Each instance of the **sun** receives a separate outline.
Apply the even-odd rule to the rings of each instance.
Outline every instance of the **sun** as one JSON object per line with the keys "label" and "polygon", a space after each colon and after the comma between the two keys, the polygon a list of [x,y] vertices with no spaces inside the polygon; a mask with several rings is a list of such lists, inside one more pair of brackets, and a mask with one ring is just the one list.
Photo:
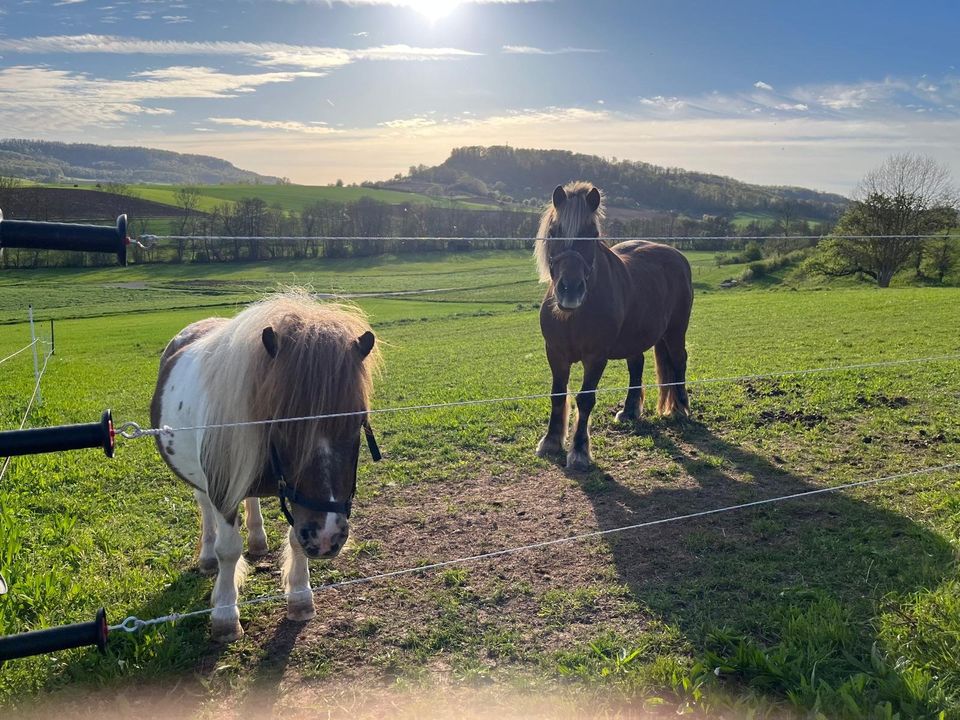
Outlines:
{"label": "sun", "polygon": [[435,22],[450,14],[460,3],[460,0],[407,0],[404,4],[420,13],[424,16],[431,22]]}

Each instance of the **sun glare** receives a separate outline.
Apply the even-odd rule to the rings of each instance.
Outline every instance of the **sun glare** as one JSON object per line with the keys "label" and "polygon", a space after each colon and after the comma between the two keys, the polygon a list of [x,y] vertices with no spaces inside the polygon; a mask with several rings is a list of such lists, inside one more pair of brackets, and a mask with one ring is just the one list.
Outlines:
{"label": "sun glare", "polygon": [[430,22],[434,22],[448,15],[460,4],[460,0],[407,0],[406,5],[415,10],[427,18]]}

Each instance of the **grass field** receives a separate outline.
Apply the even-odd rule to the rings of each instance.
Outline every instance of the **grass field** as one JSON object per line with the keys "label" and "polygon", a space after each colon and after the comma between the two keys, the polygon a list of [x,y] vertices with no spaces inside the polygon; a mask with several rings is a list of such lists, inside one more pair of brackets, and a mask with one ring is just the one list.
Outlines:
{"label": "grass field", "polygon": [[[113,638],[106,657],[84,649],[8,663],[0,672],[0,708],[92,717],[124,707],[202,717],[318,711],[339,717],[468,713],[476,705],[493,712],[637,717],[642,708],[665,718],[679,710],[713,716],[960,717],[960,607],[956,555],[960,538],[960,477],[953,471],[693,520],[322,593],[312,623],[291,623],[278,602],[243,608],[244,639],[227,648],[211,645],[203,618]],[[549,411],[545,400],[373,417],[385,458],[378,466],[363,458],[351,546],[335,561],[313,565],[315,585],[503,548],[960,461],[960,363],[955,361],[691,386],[695,420],[681,425],[652,417],[626,427],[612,421],[621,393],[601,394],[594,416],[595,471],[577,475],[532,453]],[[57,322],[57,354],[51,359],[31,425],[93,421],[109,406],[117,420],[145,422],[162,346],[185,324],[211,314],[222,314],[282,283],[348,293],[445,289],[436,294],[359,298],[385,348],[387,368],[376,389],[375,408],[543,392],[550,384],[535,312],[540,292],[527,254],[505,252],[254,265],[6,272],[0,282],[0,357],[26,343],[25,306]],[[88,619],[101,604],[116,623],[130,613],[143,618],[206,606],[212,582],[197,572],[194,553],[199,524],[191,492],[167,472],[149,440],[123,441],[112,462],[93,450],[17,459],[0,485],[0,568],[12,589],[0,602],[0,634]],[[960,289],[717,290],[718,282],[743,268],[714,266],[712,253],[692,254],[697,292],[688,345],[692,380],[958,353]],[[32,361],[24,354],[0,367],[3,428],[16,427],[32,386]],[[257,563],[241,595],[247,598],[280,590],[275,561]],[[286,528],[274,501],[264,503],[273,548]],[[611,363],[601,387],[626,385],[624,363]]]}
{"label": "grass field", "polygon": [[[441,207],[477,210],[490,209],[496,206],[474,202],[432,197],[427,195],[374,188],[294,185],[267,185],[238,184],[234,185],[199,185],[200,196],[198,210],[209,213],[225,202],[235,202],[241,199],[256,197],[271,205],[278,205],[285,210],[301,211],[304,207],[318,201],[350,203],[367,198],[394,205],[403,204],[428,205]],[[130,185],[129,189],[142,199],[170,205],[177,205],[175,196],[180,186],[158,185]],[[78,188],[96,190],[95,185],[78,184]],[[49,187],[73,188],[75,184],[57,184]]]}

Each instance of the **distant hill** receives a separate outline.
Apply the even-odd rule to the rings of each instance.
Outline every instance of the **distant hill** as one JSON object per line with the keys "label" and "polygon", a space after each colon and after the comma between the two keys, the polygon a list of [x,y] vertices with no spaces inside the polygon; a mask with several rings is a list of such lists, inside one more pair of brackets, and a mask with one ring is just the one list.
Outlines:
{"label": "distant hill", "polygon": [[234,183],[276,183],[278,179],[237,168],[227,161],[212,157],[138,147],[109,146],[12,139],[0,140],[0,175],[40,182],[59,183],[77,180],[120,183],[205,184]]}
{"label": "distant hill", "polygon": [[757,212],[767,214],[782,213],[795,217],[826,221],[836,220],[848,201],[843,196],[801,188],[753,185],[727,177],[658,166],[636,161],[611,161],[600,157],[557,150],[520,149],[503,146],[481,147],[455,148],[448,159],[439,166],[411,168],[408,176],[381,183],[379,187],[450,196],[486,196],[538,205],[548,199],[555,185],[578,179],[591,181],[605,192],[607,206],[635,211],[675,212],[694,217]]}

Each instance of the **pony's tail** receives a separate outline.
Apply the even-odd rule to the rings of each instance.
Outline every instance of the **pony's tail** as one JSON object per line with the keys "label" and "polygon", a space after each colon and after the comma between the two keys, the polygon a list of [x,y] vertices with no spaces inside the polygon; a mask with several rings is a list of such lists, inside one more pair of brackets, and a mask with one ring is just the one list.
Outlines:
{"label": "pony's tail", "polygon": [[657,384],[662,385],[658,389],[657,414],[664,416],[689,416],[690,412],[687,394],[683,386],[672,384],[680,380],[677,370],[665,341],[661,339],[654,347],[656,378]]}

